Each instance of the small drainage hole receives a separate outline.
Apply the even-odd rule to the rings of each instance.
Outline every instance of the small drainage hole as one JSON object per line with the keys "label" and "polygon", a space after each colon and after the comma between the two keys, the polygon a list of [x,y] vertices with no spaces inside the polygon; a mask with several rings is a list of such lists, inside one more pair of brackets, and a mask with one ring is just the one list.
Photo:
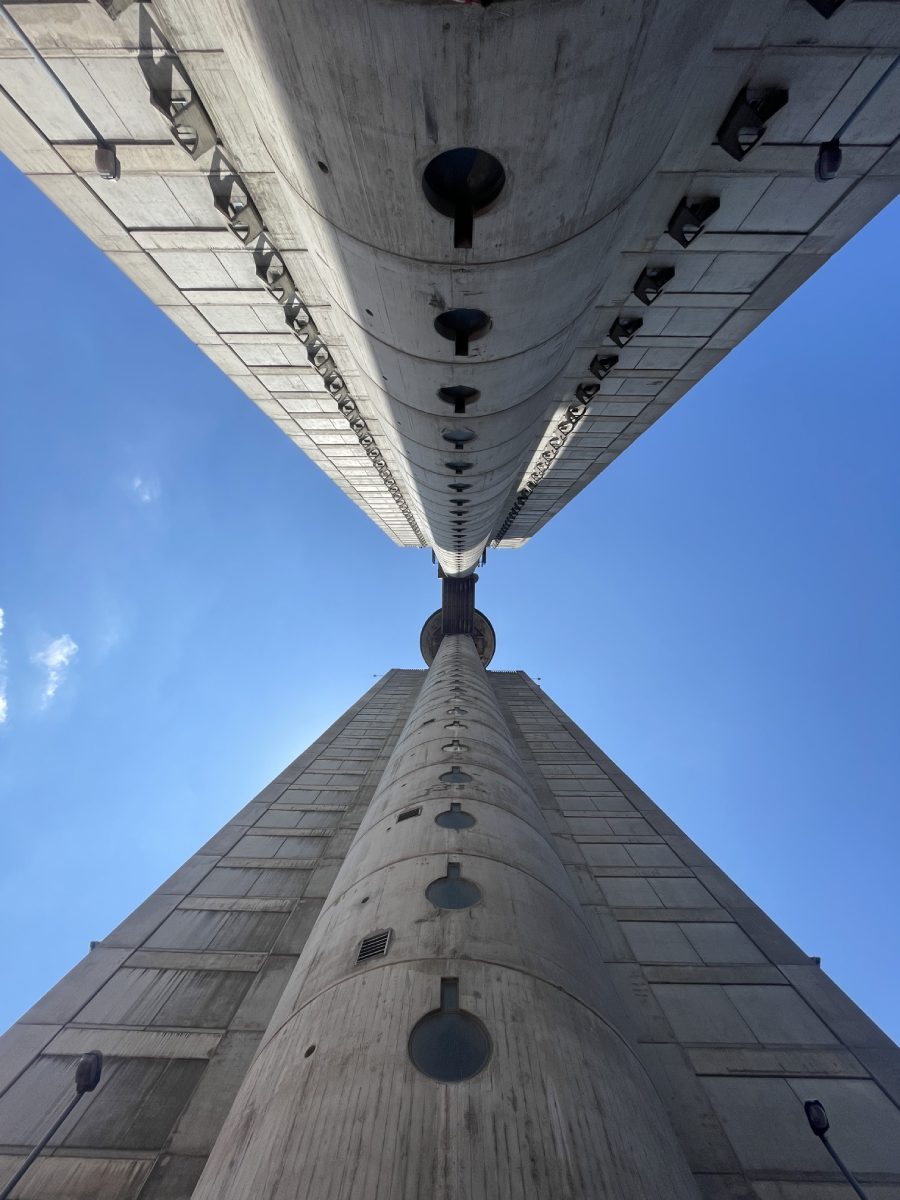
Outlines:
{"label": "small drainage hole", "polygon": [[316,1049],[316,1045],[314,1044],[308,1047],[304,1053],[304,1057],[308,1058],[312,1056]]}

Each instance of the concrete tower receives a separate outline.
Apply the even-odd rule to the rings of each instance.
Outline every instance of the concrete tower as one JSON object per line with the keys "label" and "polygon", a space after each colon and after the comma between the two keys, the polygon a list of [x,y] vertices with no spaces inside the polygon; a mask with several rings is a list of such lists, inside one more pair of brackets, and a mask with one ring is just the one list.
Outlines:
{"label": "concrete tower", "polygon": [[[475,644],[491,644],[483,617],[456,604],[448,632],[422,639],[435,654],[428,671],[391,671],[12,1028],[0,1044],[0,1167],[9,1176],[69,1099],[76,1056],[97,1049],[106,1056],[101,1084],[64,1123],[14,1195],[19,1200],[295,1200],[543,1199],[844,1200],[850,1187],[806,1122],[804,1100],[824,1102],[836,1148],[871,1198],[900,1197],[900,1051],[522,672],[486,672]],[[469,619],[475,637],[451,629]]]}
{"label": "concrete tower", "polygon": [[834,1144],[874,1200],[900,1198],[900,1060],[887,1038],[524,675],[487,672],[494,631],[474,609],[474,571],[487,547],[520,547],[900,191],[900,6],[872,0],[497,0],[489,5],[425,0],[55,0],[0,3],[0,147],[398,545],[432,548],[444,578],[443,605],[421,632],[428,671],[392,671],[105,940],[5,1036],[0,1071],[0,1164],[10,1175],[68,1103],[76,1057],[92,1050],[106,1055],[101,1083],[65,1119],[14,1194],[17,1200],[547,1200],[847,1200],[849,1184],[804,1117],[803,1101],[821,1099],[832,1119]]}
{"label": "concrete tower", "polygon": [[[496,0],[489,5],[438,0],[153,0],[9,1],[0,31],[0,147],[396,544],[432,548],[446,576],[470,574],[486,547],[520,547],[630,445],[900,191],[900,73],[890,73],[900,45],[900,7],[878,0]],[[839,133],[843,159],[833,178],[815,178],[819,147]],[[846,320],[838,305],[827,338],[846,338]]]}

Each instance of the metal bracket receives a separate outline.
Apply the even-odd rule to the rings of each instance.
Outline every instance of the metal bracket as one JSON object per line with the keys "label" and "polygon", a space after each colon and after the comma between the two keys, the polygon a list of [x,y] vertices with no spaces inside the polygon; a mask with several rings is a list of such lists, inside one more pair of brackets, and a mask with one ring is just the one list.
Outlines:
{"label": "metal bracket", "polygon": [[758,143],[766,132],[768,120],[788,102],[788,92],[783,88],[750,89],[745,87],[738,94],[717,133],[716,139],[720,147],[736,160],[741,161]]}
{"label": "metal bracket", "polygon": [[686,247],[692,243],[704,229],[706,221],[718,210],[720,203],[718,197],[707,196],[690,201],[687,196],[683,198],[669,220],[667,230],[670,236],[681,246]]}

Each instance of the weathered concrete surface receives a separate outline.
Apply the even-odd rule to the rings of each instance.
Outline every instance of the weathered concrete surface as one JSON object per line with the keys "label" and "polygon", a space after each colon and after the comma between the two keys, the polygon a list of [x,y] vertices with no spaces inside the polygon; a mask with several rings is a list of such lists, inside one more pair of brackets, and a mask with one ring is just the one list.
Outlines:
{"label": "weathered concrete surface", "polygon": [[[833,134],[900,49],[900,14],[895,3],[853,0],[826,22],[805,0],[601,4],[593,0],[501,0],[490,5],[316,0],[289,6],[270,0],[162,0],[129,6],[114,23],[96,5],[75,2],[7,5],[121,158],[119,183],[97,180],[86,131],[12,37],[0,33],[0,145],[343,490],[401,545],[431,544],[448,574],[471,571],[486,544],[520,545],[682,396],[900,190],[900,76],[884,88],[846,133],[841,175],[825,185],[812,179],[817,144]],[[453,249],[451,221],[428,205],[421,174],[434,155],[458,146],[479,146],[500,158],[508,179],[495,204],[475,219],[472,249]],[[715,143],[717,129],[744,86],[786,88],[789,102],[770,119],[762,141],[739,163]],[[151,87],[160,98],[199,100],[219,141],[192,157],[172,144],[171,124],[150,102]],[[464,359],[434,330],[434,316],[452,307],[481,307],[494,324]],[[299,339],[266,275],[273,247],[319,331],[318,340]],[[682,248],[665,230],[684,196],[714,196],[720,205],[696,240]],[[262,241],[241,242],[213,204],[239,195],[250,200],[267,229]],[[634,282],[648,265],[675,270],[661,296],[648,308],[634,296]],[[456,384],[477,388],[480,398],[460,416],[438,398],[438,388]],[[617,318],[644,322],[624,347],[616,347],[608,333]],[[619,359],[601,383],[589,371],[593,359]],[[459,449],[443,435],[464,424],[475,436]],[[577,387],[597,387],[588,404],[575,403]]]}
{"label": "weathered concrete surface", "polygon": [[826,1151],[808,1129],[802,1100],[820,1098],[830,1115],[834,1144],[873,1198],[897,1200],[900,1189],[900,1051],[797,945],[772,923],[523,672],[493,672],[490,677],[562,857],[602,946],[602,953],[629,1014],[642,1057],[660,1091],[703,1196],[715,1200],[842,1200],[851,1193]]}
{"label": "weathered concrete surface", "polygon": [[[266,1028],[310,1032],[294,1070],[275,1065],[286,1092],[310,1084],[330,1095],[329,1072],[363,1073],[365,1086],[385,1095],[381,1111],[357,1114],[373,1138],[404,1147],[412,1171],[435,1139],[423,1121],[437,1092],[447,1095],[442,1128],[484,1130],[483,1111],[460,1100],[487,1083],[502,1058],[522,1081],[487,1102],[519,1107],[507,1159],[533,1144],[547,1162],[560,1148],[560,1108],[537,1129],[522,1117],[530,1092],[581,1090],[586,1112],[597,1112],[594,1081],[634,1067],[626,1042],[638,1048],[702,1195],[709,1200],[847,1200],[849,1190],[803,1120],[802,1099],[818,1097],[828,1106],[835,1143],[874,1200],[900,1198],[900,1052],[872,1021],[522,673],[488,672],[467,686],[451,671],[452,714],[437,693],[417,702],[418,719],[399,740],[426,673],[393,671],[204,846],[0,1040],[0,1180],[8,1178],[68,1095],[76,1055],[97,1047],[108,1057],[106,1079],[22,1183],[17,1200],[188,1200]],[[436,1007],[440,979],[458,972],[463,1004],[484,1021],[494,1040],[493,1061],[469,1083],[438,1084],[418,1074],[405,1057],[405,1036],[423,1013]],[[481,891],[481,902],[463,910],[437,909],[424,892],[454,862]],[[505,1172],[495,1179],[467,1145],[444,1171],[474,1170],[454,1199],[480,1177],[495,1195],[526,1196],[529,1183]],[[482,760],[469,785],[429,790],[447,757]],[[381,927],[394,930],[387,957],[353,966],[361,936]],[[433,823],[457,791],[478,822],[459,833]],[[295,845],[325,838],[316,860],[292,858]],[[390,758],[383,795],[403,800],[369,805]],[[369,1165],[345,1155],[349,1177]],[[628,1087],[628,1102],[641,1108],[645,1095]],[[581,1066],[603,1057],[586,1081]],[[293,970],[304,949],[309,970]],[[419,817],[396,819],[421,803]],[[456,739],[470,750],[442,750]]]}
{"label": "weathered concrete surface", "polygon": [[[0,1039],[0,1187],[5,1183],[71,1094],[77,1056],[98,1049],[106,1059],[99,1089],[85,1098],[14,1192],[20,1200],[187,1200],[295,964],[421,683],[423,672],[391,671],[116,929]],[[251,839],[252,859],[243,851]]]}
{"label": "weathered concrete surface", "polygon": [[[305,1196],[344,1200],[416,1200],[423,1196],[470,1198],[616,1197],[621,1200],[698,1196],[662,1106],[632,1045],[624,1038],[622,1006],[600,959],[594,938],[521,765],[471,637],[445,636],[412,712],[196,1189],[195,1200],[284,1200]],[[483,1068],[471,1078],[445,1083],[418,1071],[407,1048],[418,1021],[439,1006],[445,979],[458,982],[460,1006],[483,1022],[493,1046]],[[470,908],[437,908],[425,896],[429,883],[446,875],[454,862],[482,894]],[[357,964],[356,953],[365,938],[382,929],[393,934],[384,954]],[[435,821],[455,801],[475,822],[466,828],[445,828]],[[455,769],[465,774],[466,783],[448,783],[442,778]]]}

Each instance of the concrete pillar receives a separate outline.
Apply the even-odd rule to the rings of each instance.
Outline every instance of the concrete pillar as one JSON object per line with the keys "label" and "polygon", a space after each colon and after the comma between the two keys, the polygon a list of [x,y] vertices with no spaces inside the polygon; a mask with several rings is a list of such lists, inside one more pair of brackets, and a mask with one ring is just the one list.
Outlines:
{"label": "concrete pillar", "polygon": [[445,636],[423,688],[193,1196],[199,1200],[418,1200],[427,1196],[491,1200],[558,1197],[627,1200],[696,1200],[697,1191],[660,1102],[625,1036],[611,985],[470,637]]}

